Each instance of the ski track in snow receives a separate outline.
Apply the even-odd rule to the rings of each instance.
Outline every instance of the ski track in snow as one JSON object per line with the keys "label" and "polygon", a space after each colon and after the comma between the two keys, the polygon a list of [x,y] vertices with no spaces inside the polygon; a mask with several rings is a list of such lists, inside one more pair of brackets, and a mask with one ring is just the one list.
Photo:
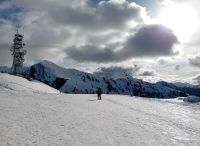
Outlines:
{"label": "ski track in snow", "polygon": [[89,94],[82,95],[74,94],[49,94],[47,93],[39,94],[18,92],[0,87],[0,146],[68,146],[169,146],[200,146],[200,104],[180,103],[173,103],[166,100],[152,99],[115,95],[102,95],[102,101],[97,100],[97,96]]}
{"label": "ski track in snow", "polygon": [[[32,90],[34,92],[39,92],[37,93],[41,92],[41,91],[33,89],[34,88],[30,88],[23,85],[18,84],[13,82],[9,82],[9,86],[13,86],[12,85],[12,84],[23,87],[23,88]],[[4,88],[5,86],[4,85],[7,85],[5,84],[0,84],[0,87],[2,85]],[[12,87],[10,87],[11,90],[13,90]],[[8,89],[10,88],[9,87],[7,87]],[[26,91],[25,89],[24,91]]]}

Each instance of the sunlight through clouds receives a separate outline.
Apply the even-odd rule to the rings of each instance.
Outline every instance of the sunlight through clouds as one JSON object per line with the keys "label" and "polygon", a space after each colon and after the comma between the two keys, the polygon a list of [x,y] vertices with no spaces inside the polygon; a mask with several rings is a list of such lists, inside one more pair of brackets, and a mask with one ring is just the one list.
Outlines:
{"label": "sunlight through clouds", "polygon": [[163,10],[162,11],[158,19],[159,22],[160,20],[160,23],[172,29],[178,37],[181,42],[186,42],[190,40],[190,38],[192,35],[197,29],[198,23],[197,10],[194,9],[185,5],[181,5],[175,4]]}

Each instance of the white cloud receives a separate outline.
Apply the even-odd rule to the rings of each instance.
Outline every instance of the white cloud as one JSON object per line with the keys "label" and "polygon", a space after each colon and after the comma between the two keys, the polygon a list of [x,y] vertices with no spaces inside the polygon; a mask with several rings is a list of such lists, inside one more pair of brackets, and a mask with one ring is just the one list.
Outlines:
{"label": "white cloud", "polygon": [[[21,27],[24,27],[24,41],[26,45],[25,47],[28,52],[26,57],[27,61],[47,59],[51,58],[51,60],[57,62],[57,59],[53,58],[51,54],[53,52],[56,54],[65,53],[67,48],[74,45],[79,46],[86,44],[93,44],[98,47],[106,45],[112,47],[112,44],[119,43],[119,40],[123,40],[125,35],[130,29],[126,23],[130,21],[134,21],[137,23],[144,23],[143,8],[135,4],[130,4],[125,1],[121,1],[120,3],[115,1],[101,2],[96,9],[92,8],[85,4],[86,0],[65,1],[63,0],[56,1],[54,0],[49,1],[41,0],[32,1],[20,0],[13,0],[6,3],[2,9],[9,9],[8,5],[13,6],[21,11],[16,11],[15,16]],[[0,35],[2,43],[0,44],[5,50],[1,49],[0,52],[4,51],[12,46],[12,36],[14,32],[15,28],[13,20],[6,20],[2,18],[0,20],[1,33]],[[12,59],[2,59],[1,65],[7,64],[5,65],[11,64]],[[0,53],[1,58],[3,58],[3,53]],[[66,54],[61,56],[64,57],[69,54]],[[6,15],[14,15],[9,13]],[[22,34],[22,28],[20,28],[21,32]],[[58,60],[63,60],[63,58]]]}
{"label": "white cloud", "polygon": [[190,65],[196,67],[200,67],[200,53],[195,54],[191,55],[188,59]]}

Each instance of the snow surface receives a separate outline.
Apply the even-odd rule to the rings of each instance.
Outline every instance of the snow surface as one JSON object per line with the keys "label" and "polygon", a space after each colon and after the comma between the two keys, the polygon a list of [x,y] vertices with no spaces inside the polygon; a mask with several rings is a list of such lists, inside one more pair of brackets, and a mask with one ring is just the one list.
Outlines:
{"label": "snow surface", "polygon": [[97,100],[97,96],[94,94],[56,94],[42,93],[20,92],[16,85],[14,90],[0,86],[0,146],[56,146],[138,146],[183,146],[200,146],[200,103],[195,104],[184,102],[177,103],[166,100],[135,97],[118,95],[102,95],[102,100]]}
{"label": "snow surface", "polygon": [[6,88],[8,89],[15,90],[23,92],[32,92],[39,93],[37,92],[52,93],[58,93],[61,92],[45,84],[35,80],[31,81],[28,81],[27,79],[17,76],[10,75],[6,73],[0,73],[0,87]]}

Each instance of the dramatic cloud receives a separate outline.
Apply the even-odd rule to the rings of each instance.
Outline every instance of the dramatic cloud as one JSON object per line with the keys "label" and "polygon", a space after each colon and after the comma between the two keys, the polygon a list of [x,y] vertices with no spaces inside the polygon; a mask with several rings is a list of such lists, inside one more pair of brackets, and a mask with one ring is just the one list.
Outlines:
{"label": "dramatic cloud", "polygon": [[[119,54],[117,54],[113,51],[107,48],[100,48],[99,46],[91,45],[85,45],[87,46],[82,46],[78,48],[74,47],[69,48],[67,51],[67,53],[69,56],[70,57],[77,61],[82,61],[91,62],[89,61],[96,62],[105,62],[118,61],[118,57],[116,56]],[[120,57],[119,60],[122,60]]]}
{"label": "dramatic cloud", "polygon": [[200,67],[200,54],[195,54],[197,55],[190,56],[189,60],[188,58],[189,63],[191,66]]}
{"label": "dramatic cloud", "polygon": [[[25,49],[26,48],[28,52],[26,57],[26,61],[34,61],[46,59],[57,62],[59,57],[61,61],[66,58],[81,62],[119,62],[138,57],[152,57],[174,55],[178,53],[173,51],[173,46],[177,44],[178,40],[171,30],[161,25],[144,25],[147,15],[144,8],[134,3],[130,3],[126,1],[95,1],[96,5],[95,7],[88,4],[90,1],[83,0],[78,2],[78,0],[71,3],[67,3],[63,0],[55,1],[53,0],[48,2],[42,1],[38,4],[33,5],[33,1],[18,0],[16,1],[11,1],[6,3],[1,7],[2,11],[12,9],[12,13],[8,14],[10,18],[15,17],[16,21],[14,19],[0,19],[0,25],[2,33],[0,34],[2,43],[0,44],[5,50],[12,46],[12,35],[14,32],[16,22],[20,26],[24,26],[25,30],[24,42],[26,43]],[[4,57],[5,64],[11,64],[12,60],[9,61]],[[0,51],[0,58],[3,58],[3,48]],[[9,29],[5,27],[10,27]]]}
{"label": "dramatic cloud", "polygon": [[[5,50],[12,46],[12,37],[16,27],[20,27],[20,33],[22,33],[22,27],[24,27],[25,33],[24,41],[26,44],[25,48],[28,52],[24,59],[31,62],[46,59],[56,62],[58,60],[51,56],[57,56],[62,57],[62,60],[71,54],[64,54],[68,48],[74,48],[70,46],[76,45],[75,49],[79,46],[85,45],[85,49],[88,46],[94,46],[100,54],[109,54],[114,57],[106,60],[110,62],[114,60],[120,61],[125,59],[115,59],[115,53],[108,48],[116,47],[116,44],[121,43],[126,33],[137,25],[144,23],[147,16],[144,8],[134,3],[130,3],[126,1],[95,1],[97,7],[93,7],[87,4],[88,0],[53,0],[49,1],[41,0],[32,1],[20,0],[12,0],[10,1],[0,2],[0,27],[1,47],[0,51],[1,65],[6,65],[11,64],[12,60],[5,59]],[[68,50],[74,57],[75,53]],[[84,60],[84,55],[78,60]],[[103,46],[108,46],[101,50]],[[10,53],[8,49],[6,54]],[[87,59],[84,61],[92,61]],[[102,62],[97,59],[97,62]],[[80,51],[78,54],[82,54]]]}
{"label": "dramatic cloud", "polygon": [[64,5],[61,5],[54,3],[49,10],[49,17],[53,24],[54,23],[55,23],[59,25],[70,26],[76,27],[76,29],[86,29],[90,31],[102,31],[102,29],[106,30],[119,29],[127,29],[129,23],[133,22],[138,23],[143,23],[146,15],[145,10],[145,9],[139,6],[134,3],[129,3],[125,1],[121,2],[122,3],[117,3],[113,1],[101,1],[97,6],[96,8],[88,7],[85,5],[77,7],[72,7]]}
{"label": "dramatic cloud", "polygon": [[145,71],[142,73],[138,75],[140,76],[154,76],[155,75],[153,71]]}
{"label": "dramatic cloud", "polygon": [[111,48],[105,47],[101,48],[98,46],[90,45],[86,45],[78,47],[73,46],[67,50],[67,54],[72,58],[75,60],[80,61],[102,62],[117,62],[127,60],[131,58],[144,57],[154,57],[165,56],[176,55],[180,53],[176,51],[174,51],[174,45],[178,44],[178,39],[170,29],[165,27],[161,25],[145,25],[138,29],[138,30],[125,40],[125,42],[120,45],[118,45],[119,49],[121,46],[121,49],[117,51],[116,52],[116,48]]}
{"label": "dramatic cloud", "polygon": [[132,75],[137,73],[140,69],[141,68],[136,65],[133,66],[135,67],[117,67],[119,66],[104,67],[98,68],[97,71],[96,71],[92,73],[99,76],[102,76],[115,73],[117,72],[120,73],[118,72],[124,73],[124,72],[128,73]]}
{"label": "dramatic cloud", "polygon": [[164,56],[175,55],[179,53],[174,51],[174,45],[178,44],[179,42],[172,30],[164,26],[160,25],[154,25],[145,25],[139,29],[137,33],[131,36],[127,41],[125,48],[127,48],[132,52],[134,56],[149,56],[153,57],[158,56]]}

